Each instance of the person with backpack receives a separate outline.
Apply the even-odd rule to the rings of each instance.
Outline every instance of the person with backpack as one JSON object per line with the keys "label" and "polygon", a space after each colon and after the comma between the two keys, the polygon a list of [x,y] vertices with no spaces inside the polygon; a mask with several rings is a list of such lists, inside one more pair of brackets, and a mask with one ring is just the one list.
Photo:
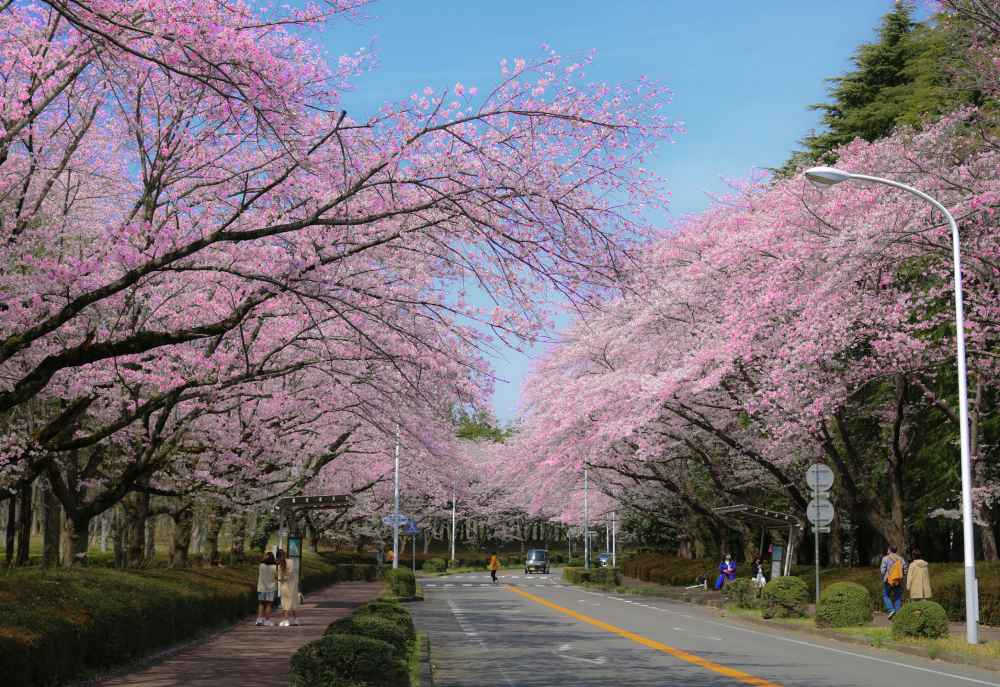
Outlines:
{"label": "person with backpack", "polygon": [[881,578],[883,583],[883,601],[890,620],[902,606],[903,585],[908,567],[906,561],[897,553],[897,547],[893,545],[889,547],[887,555],[883,557],[880,567]]}

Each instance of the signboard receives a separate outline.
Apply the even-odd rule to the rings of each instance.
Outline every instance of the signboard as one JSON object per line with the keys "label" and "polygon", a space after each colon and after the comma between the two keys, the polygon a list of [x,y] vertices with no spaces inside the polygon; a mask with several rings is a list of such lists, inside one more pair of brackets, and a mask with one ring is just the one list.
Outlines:
{"label": "signboard", "polygon": [[390,526],[397,524],[401,527],[406,527],[413,524],[413,521],[411,517],[400,513],[397,520],[393,515],[385,516],[383,519],[383,523]]}
{"label": "signboard", "polygon": [[420,530],[419,529],[414,522],[410,521],[403,530],[403,533],[407,535],[414,535],[419,534]]}
{"label": "signboard", "polygon": [[824,526],[829,524],[834,518],[834,508],[832,502],[824,496],[815,496],[809,503],[806,509],[806,513],[807,517],[812,524],[819,526]]}
{"label": "signboard", "polygon": [[782,569],[785,549],[783,545],[773,543],[770,549],[771,557],[771,575],[770,579],[776,579],[782,576]]}
{"label": "signboard", "polygon": [[301,546],[302,544],[302,536],[290,536],[288,539],[288,558],[301,558],[302,552]]}
{"label": "signboard", "polygon": [[813,464],[806,470],[806,481],[808,486],[811,490],[822,494],[828,492],[834,483],[834,473],[829,467],[823,464]]}

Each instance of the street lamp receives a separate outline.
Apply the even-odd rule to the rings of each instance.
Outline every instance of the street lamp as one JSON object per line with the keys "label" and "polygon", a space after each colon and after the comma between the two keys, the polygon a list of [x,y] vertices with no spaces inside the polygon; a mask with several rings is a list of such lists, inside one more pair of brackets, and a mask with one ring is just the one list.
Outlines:
{"label": "street lamp", "polygon": [[846,172],[832,167],[821,166],[807,169],[804,175],[811,181],[828,187],[848,180],[877,183],[901,189],[924,200],[940,211],[947,220],[952,234],[957,356],[959,396],[959,408],[962,490],[962,502],[967,643],[978,644],[978,586],[975,573],[974,534],[972,506],[972,478],[968,424],[967,382],[963,299],[960,254],[960,244],[957,224],[950,212],[939,202],[930,196],[910,186],[884,178]]}

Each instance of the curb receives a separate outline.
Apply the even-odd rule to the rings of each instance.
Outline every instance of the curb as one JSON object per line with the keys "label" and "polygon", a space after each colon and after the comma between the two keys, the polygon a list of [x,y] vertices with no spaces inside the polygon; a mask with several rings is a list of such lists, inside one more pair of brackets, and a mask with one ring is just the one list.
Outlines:
{"label": "curb", "polygon": [[926,648],[913,646],[891,641],[879,646],[866,639],[843,634],[836,631],[788,624],[773,620],[766,620],[749,617],[740,617],[726,615],[726,619],[734,622],[774,628],[802,634],[821,637],[843,643],[872,648],[892,651],[916,657],[962,665],[966,665],[1000,672],[1000,659],[977,656],[969,656],[946,651],[935,653]]}
{"label": "curb", "polygon": [[430,647],[429,638],[425,635],[421,635],[419,639],[420,687],[433,687],[433,666],[431,662]]}

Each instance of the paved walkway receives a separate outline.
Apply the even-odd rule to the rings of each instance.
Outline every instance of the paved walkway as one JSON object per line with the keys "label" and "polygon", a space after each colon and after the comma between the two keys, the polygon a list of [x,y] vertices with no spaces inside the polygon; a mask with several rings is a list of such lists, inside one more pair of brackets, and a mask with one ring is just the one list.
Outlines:
{"label": "paved walkway", "polygon": [[206,642],[180,651],[151,667],[127,675],[115,677],[99,683],[100,687],[140,686],[145,687],[287,687],[289,680],[289,658],[300,646],[321,636],[331,622],[350,613],[352,609],[381,593],[383,583],[341,583],[308,595],[300,613],[302,625],[297,627],[256,627],[251,616],[230,630],[215,636]]}

